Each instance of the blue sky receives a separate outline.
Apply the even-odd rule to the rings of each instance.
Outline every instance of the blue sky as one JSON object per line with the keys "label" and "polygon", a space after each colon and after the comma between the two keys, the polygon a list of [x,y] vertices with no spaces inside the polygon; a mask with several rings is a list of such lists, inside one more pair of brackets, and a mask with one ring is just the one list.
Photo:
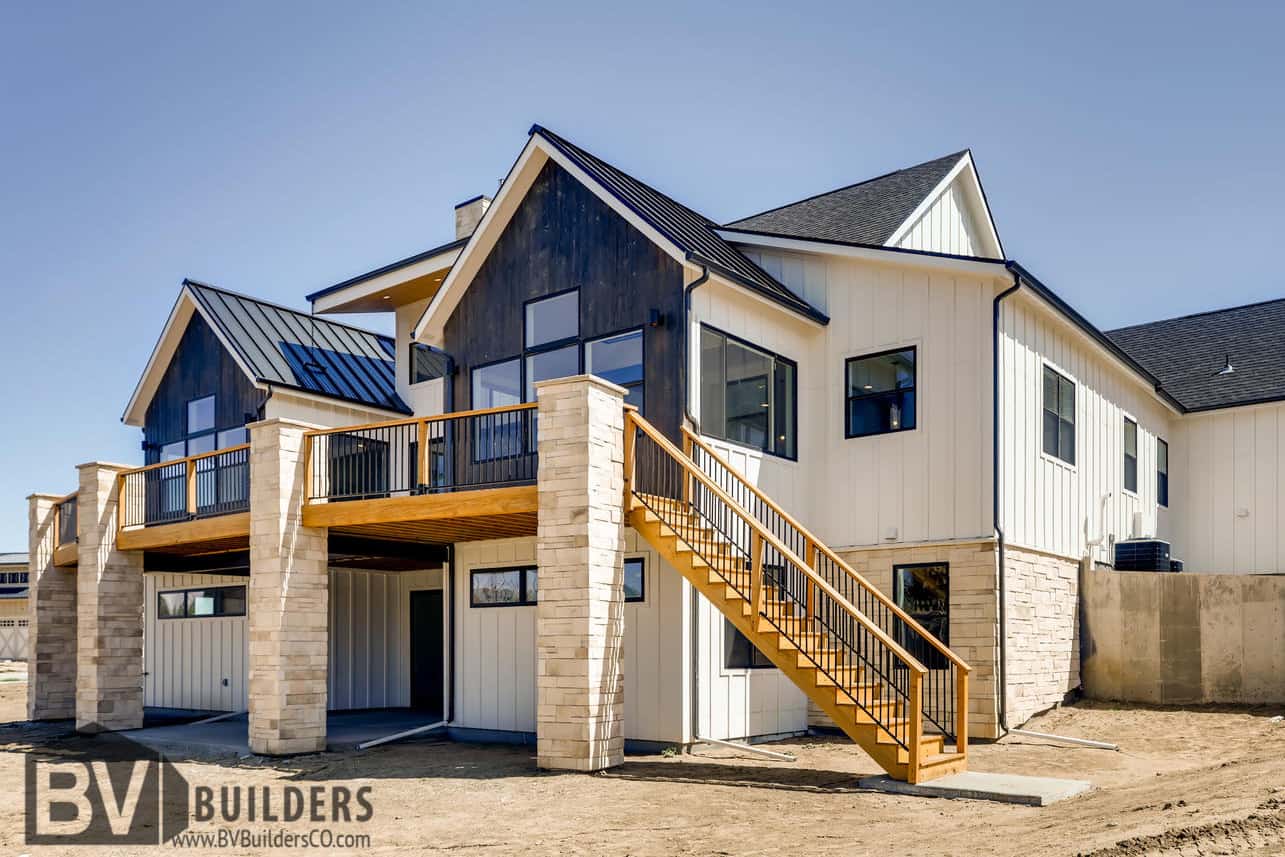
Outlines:
{"label": "blue sky", "polygon": [[72,490],[75,464],[95,459],[138,462],[140,433],[118,421],[185,275],[301,307],[304,293],[452,238],[452,204],[496,187],[537,121],[721,221],[971,146],[1007,249],[1102,328],[1285,295],[1276,253],[1285,222],[1285,113],[1278,36],[1285,24],[1282,6],[1135,4],[860,3],[608,4],[248,3],[4,4],[0,11],[0,268],[5,296],[0,391],[7,408],[0,445],[0,550],[26,549],[26,494]]}

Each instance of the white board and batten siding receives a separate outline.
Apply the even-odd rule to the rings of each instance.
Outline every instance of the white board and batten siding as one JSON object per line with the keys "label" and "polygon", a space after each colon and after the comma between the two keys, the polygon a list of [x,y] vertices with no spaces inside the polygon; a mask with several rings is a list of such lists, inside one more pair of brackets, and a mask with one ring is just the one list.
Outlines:
{"label": "white board and batten siding", "polygon": [[158,618],[158,596],[161,592],[220,586],[248,586],[247,577],[196,574],[149,573],[144,575],[145,590],[144,663],[144,706],[209,711],[245,711],[248,706],[248,629],[246,616],[164,619]]}
{"label": "white board and batten siding", "polygon": [[956,178],[932,203],[908,229],[895,245],[901,248],[969,256],[988,256],[993,254],[982,252],[982,244],[978,238],[977,221],[979,214],[973,211],[968,196],[960,186],[960,179]]}
{"label": "white board and batten siding", "polygon": [[1261,574],[1285,572],[1285,404],[1276,403],[1186,415],[1181,421],[1177,438],[1170,447],[1171,496],[1180,490],[1184,501],[1181,507],[1174,507],[1174,550],[1188,570],[1212,573]]}

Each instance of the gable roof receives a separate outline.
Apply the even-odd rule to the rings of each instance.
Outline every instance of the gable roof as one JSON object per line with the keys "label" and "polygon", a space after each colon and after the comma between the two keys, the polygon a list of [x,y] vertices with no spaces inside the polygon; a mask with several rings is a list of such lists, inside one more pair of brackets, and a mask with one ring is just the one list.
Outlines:
{"label": "gable roof", "polygon": [[[1163,388],[1192,412],[1285,399],[1285,298],[1249,305],[1200,313],[1107,331],[1106,335],[1161,381]],[[1228,361],[1234,366],[1234,373],[1218,374]]]}
{"label": "gable roof", "polygon": [[283,388],[401,414],[413,413],[395,391],[395,342],[392,338],[189,279],[185,279],[175,306],[122,419],[128,424],[141,425],[144,413],[193,313],[199,313],[250,380],[261,388]]}
{"label": "gable roof", "polygon": [[714,268],[719,273],[795,311],[822,323],[828,323],[828,317],[756,265],[717,233],[717,224],[661,192],[600,159],[553,132],[536,124],[529,131],[547,141],[621,202],[687,255],[691,261]]}
{"label": "gable roof", "polygon": [[970,151],[963,150],[933,160],[781,206],[725,224],[727,229],[741,229],[802,238],[814,238],[877,246],[887,243]]}

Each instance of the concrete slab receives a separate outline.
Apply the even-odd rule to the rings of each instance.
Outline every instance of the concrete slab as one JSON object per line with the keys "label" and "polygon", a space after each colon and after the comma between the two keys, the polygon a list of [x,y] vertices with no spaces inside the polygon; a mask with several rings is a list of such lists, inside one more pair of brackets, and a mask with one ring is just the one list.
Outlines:
{"label": "concrete slab", "polygon": [[859,781],[859,787],[891,793],[916,796],[961,799],[985,800],[1033,806],[1045,806],[1091,790],[1093,785],[1086,781],[1004,774],[991,774],[971,771],[947,776],[917,785],[895,780],[887,776],[867,777]]}

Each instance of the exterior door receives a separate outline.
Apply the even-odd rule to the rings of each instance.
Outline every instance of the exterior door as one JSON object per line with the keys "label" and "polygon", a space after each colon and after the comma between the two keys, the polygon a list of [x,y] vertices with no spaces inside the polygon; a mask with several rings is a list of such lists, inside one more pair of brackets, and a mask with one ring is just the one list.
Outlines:
{"label": "exterior door", "polygon": [[444,711],[443,696],[444,686],[443,643],[443,590],[422,590],[410,592],[411,660],[411,708],[440,716]]}

